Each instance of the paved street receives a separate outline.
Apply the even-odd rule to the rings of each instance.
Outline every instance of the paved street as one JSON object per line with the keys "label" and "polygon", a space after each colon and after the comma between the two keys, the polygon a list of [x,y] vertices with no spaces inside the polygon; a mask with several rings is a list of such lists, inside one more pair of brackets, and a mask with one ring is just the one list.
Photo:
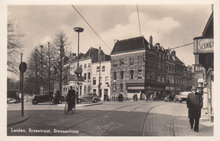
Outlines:
{"label": "paved street", "polygon": [[[55,105],[51,105],[47,103],[37,105],[33,105],[30,103],[25,103],[25,114],[29,116],[29,119],[21,123],[10,126],[8,126],[8,135],[11,136],[17,135],[32,136],[213,136],[213,126],[205,125],[201,118],[200,127],[200,132],[196,134],[193,130],[189,129],[189,126],[187,116],[187,109],[185,103],[171,103],[160,101],[147,101],[149,102],[141,101],[136,102],[128,101],[126,102],[105,102],[100,105],[86,106],[77,106],[77,110],[72,114],[65,115],[63,109],[65,104]],[[8,107],[8,121],[16,114],[20,114],[20,104],[10,104]]]}

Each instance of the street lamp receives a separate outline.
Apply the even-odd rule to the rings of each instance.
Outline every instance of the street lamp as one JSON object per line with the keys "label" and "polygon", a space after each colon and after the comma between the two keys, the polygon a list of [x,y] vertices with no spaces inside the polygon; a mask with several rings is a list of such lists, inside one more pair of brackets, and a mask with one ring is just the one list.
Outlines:
{"label": "street lamp", "polygon": [[79,78],[79,74],[83,72],[78,70],[82,70],[79,68],[79,33],[84,31],[84,29],[80,27],[74,27],[73,30],[78,33],[78,47],[77,60],[77,72],[76,70],[77,74],[77,78],[78,92],[76,96],[77,104],[78,102],[78,98],[79,88],[79,84],[78,80]]}
{"label": "street lamp", "polygon": [[75,32],[78,32],[78,51],[77,64],[77,69],[79,66],[79,33],[84,31],[84,29],[80,27],[75,27],[73,28]]}

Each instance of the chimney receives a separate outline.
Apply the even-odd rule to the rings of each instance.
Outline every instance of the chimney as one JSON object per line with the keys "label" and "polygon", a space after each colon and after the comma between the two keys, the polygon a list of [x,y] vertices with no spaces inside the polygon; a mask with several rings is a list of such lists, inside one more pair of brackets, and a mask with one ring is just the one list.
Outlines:
{"label": "chimney", "polygon": [[149,38],[150,45],[153,45],[153,37],[151,35]]}

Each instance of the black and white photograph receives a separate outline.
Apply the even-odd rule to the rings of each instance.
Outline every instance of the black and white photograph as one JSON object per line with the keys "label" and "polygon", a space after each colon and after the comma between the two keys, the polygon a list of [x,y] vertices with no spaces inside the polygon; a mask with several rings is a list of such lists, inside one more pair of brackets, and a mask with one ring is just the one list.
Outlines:
{"label": "black and white photograph", "polygon": [[3,99],[1,108],[5,119],[1,129],[6,140],[16,136],[23,137],[77,137],[126,137],[175,137],[210,137],[203,140],[207,140],[216,136],[217,114],[219,113],[217,96],[219,92],[216,83],[217,79],[215,69],[219,63],[216,56],[219,46],[219,24],[217,28],[219,20],[219,0],[208,1],[207,0],[182,3],[175,1],[167,3],[160,1],[156,3],[142,3],[138,2],[126,3],[101,3],[97,2],[91,3],[39,3],[17,3],[9,2],[4,5],[6,18],[4,28],[6,33],[1,40],[3,44],[5,56],[1,61],[3,73],[1,71],[1,83],[4,88],[2,95]]}

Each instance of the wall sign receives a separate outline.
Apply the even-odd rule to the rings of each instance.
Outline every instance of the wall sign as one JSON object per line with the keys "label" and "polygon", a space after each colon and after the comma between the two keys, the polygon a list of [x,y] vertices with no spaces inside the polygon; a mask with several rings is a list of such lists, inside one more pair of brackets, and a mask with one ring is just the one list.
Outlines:
{"label": "wall sign", "polygon": [[214,42],[213,38],[205,38],[201,39],[194,39],[194,54],[209,53],[213,53],[214,47]]}

